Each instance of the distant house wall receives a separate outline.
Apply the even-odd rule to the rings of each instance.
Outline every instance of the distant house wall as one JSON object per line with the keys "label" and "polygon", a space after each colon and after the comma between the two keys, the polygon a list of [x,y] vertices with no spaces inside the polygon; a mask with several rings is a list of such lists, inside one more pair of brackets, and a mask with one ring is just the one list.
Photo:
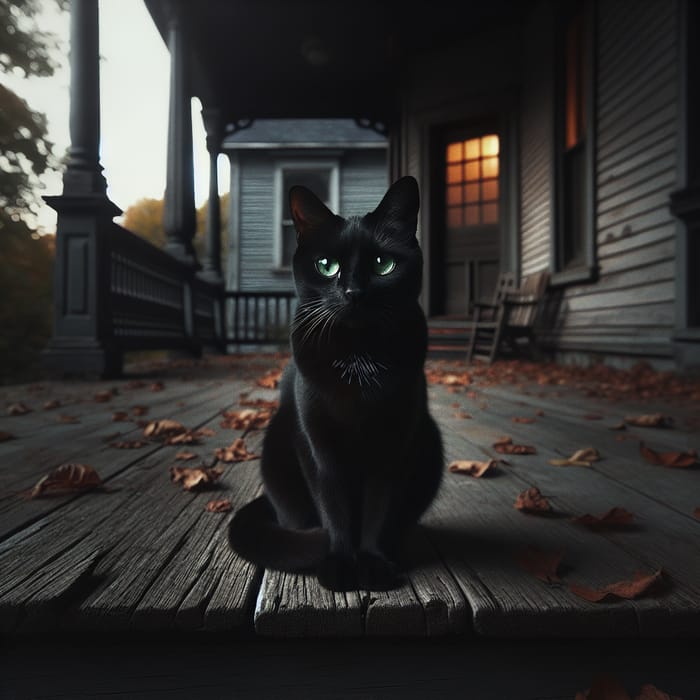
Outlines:
{"label": "distant house wall", "polygon": [[[231,183],[231,190],[240,192],[239,201],[231,206],[238,206],[238,215],[231,221],[236,221],[237,231],[232,231],[231,240],[239,243],[231,252],[230,267],[237,266],[238,274],[236,282],[238,291],[293,291],[293,282],[290,270],[280,270],[275,267],[275,241],[279,228],[275,171],[278,164],[302,161],[306,163],[320,163],[337,162],[339,211],[343,215],[364,214],[376,207],[387,188],[387,154],[385,149],[376,148],[371,150],[317,151],[307,150],[303,152],[267,151],[259,149],[243,150],[236,154],[237,167],[232,169],[232,175],[237,181]],[[234,286],[229,278],[229,289]]]}

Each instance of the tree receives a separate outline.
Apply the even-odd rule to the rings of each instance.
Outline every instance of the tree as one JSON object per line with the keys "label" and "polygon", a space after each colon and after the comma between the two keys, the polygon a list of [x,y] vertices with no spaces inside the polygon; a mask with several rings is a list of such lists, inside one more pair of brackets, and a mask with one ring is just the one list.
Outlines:
{"label": "tree", "polygon": [[[132,205],[126,210],[123,224],[126,229],[144,238],[158,247],[163,247],[166,241],[163,229],[163,213],[164,199],[143,198]],[[193,243],[198,259],[201,260],[206,253],[206,219],[208,208],[208,202],[205,202],[196,212],[197,229]],[[225,269],[226,261],[228,217],[230,196],[228,192],[220,197],[222,238],[222,264]]]}
{"label": "tree", "polygon": [[[45,115],[35,111],[20,97],[0,82],[0,305],[0,322],[2,329],[0,348],[0,381],[24,379],[24,375],[35,363],[50,334],[53,239],[39,236],[35,229],[35,215],[39,203],[40,175],[59,165],[52,153],[52,144],[47,137],[47,124]],[[57,47],[56,37],[38,29],[37,18],[43,7],[41,0],[0,0],[0,70],[3,75],[19,73],[27,77],[44,77],[52,75],[57,65],[51,56]],[[55,0],[60,9],[66,8],[67,0]]]}

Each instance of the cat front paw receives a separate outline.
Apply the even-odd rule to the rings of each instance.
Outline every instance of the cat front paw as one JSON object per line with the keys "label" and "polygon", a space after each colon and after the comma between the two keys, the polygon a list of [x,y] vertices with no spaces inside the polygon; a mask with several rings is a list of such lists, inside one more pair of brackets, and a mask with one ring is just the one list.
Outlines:
{"label": "cat front paw", "polygon": [[356,590],[358,586],[357,569],[356,564],[353,558],[345,555],[331,553],[326,558],[319,566],[317,570],[317,577],[322,586],[333,591],[345,591]]}
{"label": "cat front paw", "polygon": [[391,590],[400,586],[403,583],[393,563],[381,555],[369,552],[360,552],[358,556],[358,561],[357,566],[359,587],[366,590],[379,591]]}

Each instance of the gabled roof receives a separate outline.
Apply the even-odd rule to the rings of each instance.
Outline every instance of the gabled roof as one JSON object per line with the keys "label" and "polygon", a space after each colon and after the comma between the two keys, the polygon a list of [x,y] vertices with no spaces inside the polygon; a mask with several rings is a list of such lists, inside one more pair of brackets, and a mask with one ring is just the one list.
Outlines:
{"label": "gabled roof", "polygon": [[369,128],[363,128],[351,119],[260,119],[253,122],[251,126],[226,135],[223,144],[223,150],[290,148],[386,148],[388,144],[386,137]]}

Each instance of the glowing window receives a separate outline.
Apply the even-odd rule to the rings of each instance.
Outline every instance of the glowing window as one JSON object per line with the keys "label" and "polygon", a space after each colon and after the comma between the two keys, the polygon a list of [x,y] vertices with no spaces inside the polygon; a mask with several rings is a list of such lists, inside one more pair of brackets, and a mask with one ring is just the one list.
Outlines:
{"label": "glowing window", "polygon": [[500,144],[498,135],[489,134],[480,137],[451,143],[446,147],[446,169],[445,174],[447,189],[446,203],[448,228],[497,224],[499,219],[499,169]]}

